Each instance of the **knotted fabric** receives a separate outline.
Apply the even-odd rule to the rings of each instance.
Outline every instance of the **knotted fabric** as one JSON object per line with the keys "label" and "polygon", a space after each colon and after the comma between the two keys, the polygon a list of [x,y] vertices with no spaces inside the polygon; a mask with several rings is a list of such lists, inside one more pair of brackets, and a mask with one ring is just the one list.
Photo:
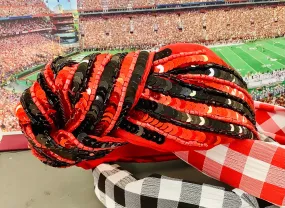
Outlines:
{"label": "knotted fabric", "polygon": [[175,44],[164,47],[158,52],[139,51],[112,55],[95,53],[87,56],[79,63],[60,57],[47,64],[44,71],[40,73],[37,80],[29,89],[25,90],[21,98],[21,104],[17,106],[16,113],[23,131],[27,137],[34,154],[42,161],[50,165],[58,167],[64,167],[91,160],[100,159],[127,143],[148,147],[163,152],[170,152],[194,149],[208,149],[219,144],[228,143],[236,139],[258,139],[253,102],[246,88],[246,84],[238,73],[207,48],[196,44]]}

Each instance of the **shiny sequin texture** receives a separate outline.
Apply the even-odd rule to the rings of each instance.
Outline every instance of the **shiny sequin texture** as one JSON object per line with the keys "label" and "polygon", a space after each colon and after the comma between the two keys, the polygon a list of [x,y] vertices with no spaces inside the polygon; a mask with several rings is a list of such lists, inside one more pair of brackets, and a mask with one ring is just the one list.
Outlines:
{"label": "shiny sequin texture", "polygon": [[217,57],[213,57],[205,47],[187,45],[176,48],[175,44],[163,48],[157,52],[137,51],[128,53],[108,54],[93,53],[85,57],[78,63],[63,57],[59,57],[47,64],[44,71],[39,73],[37,81],[23,93],[19,104],[15,110],[21,127],[29,142],[32,153],[44,163],[56,167],[66,167],[82,164],[88,161],[103,160],[116,150],[130,143],[164,151],[170,151],[191,148],[210,148],[221,143],[225,143],[234,139],[258,139],[252,100],[246,89],[246,84],[237,72]]}

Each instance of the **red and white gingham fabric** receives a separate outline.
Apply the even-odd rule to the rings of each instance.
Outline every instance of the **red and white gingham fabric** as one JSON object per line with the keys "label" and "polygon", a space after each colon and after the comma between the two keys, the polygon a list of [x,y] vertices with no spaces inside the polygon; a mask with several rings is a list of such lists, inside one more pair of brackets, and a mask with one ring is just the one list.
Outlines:
{"label": "red and white gingham fabric", "polygon": [[235,140],[229,144],[223,144],[216,146],[209,150],[196,150],[177,152],[175,154],[186,162],[199,170],[209,176],[226,183],[233,187],[238,188],[256,197],[263,199],[279,206],[285,206],[285,144],[285,133],[285,108],[257,102],[255,104],[258,127],[259,131],[264,133],[279,142],[268,142],[253,140]]}
{"label": "red and white gingham fabric", "polygon": [[254,103],[256,116],[257,125],[258,131],[272,138],[281,144],[285,144],[285,108],[282,107],[269,104],[255,101]]}

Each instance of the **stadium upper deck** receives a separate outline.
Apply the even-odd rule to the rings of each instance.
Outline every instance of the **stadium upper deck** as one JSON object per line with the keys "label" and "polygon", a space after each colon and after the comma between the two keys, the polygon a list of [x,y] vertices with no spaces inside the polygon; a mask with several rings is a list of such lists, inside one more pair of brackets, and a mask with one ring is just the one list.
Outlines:
{"label": "stadium upper deck", "polygon": [[[171,7],[176,8],[194,5],[220,4],[248,2],[260,2],[261,0],[143,0],[145,1],[139,0],[103,0],[99,1],[87,0],[78,0],[78,7],[79,11],[97,11],[120,10],[128,10],[146,8],[154,8],[152,9],[160,8],[164,8]],[[265,2],[270,2],[270,0],[263,0]]]}
{"label": "stadium upper deck", "polygon": [[41,0],[0,0],[0,17],[17,16],[31,15],[42,14],[50,14],[51,12],[46,6],[44,2]]}
{"label": "stadium upper deck", "polygon": [[83,35],[81,41],[84,48],[103,48],[101,49],[121,47],[128,48],[143,46],[143,48],[156,46],[162,44],[167,44],[175,42],[190,42],[212,44],[250,40],[282,36],[285,34],[285,4],[277,5],[256,6],[235,8],[223,8],[196,10],[163,13],[163,12],[152,13],[116,15],[96,16],[80,16],[80,28]]}

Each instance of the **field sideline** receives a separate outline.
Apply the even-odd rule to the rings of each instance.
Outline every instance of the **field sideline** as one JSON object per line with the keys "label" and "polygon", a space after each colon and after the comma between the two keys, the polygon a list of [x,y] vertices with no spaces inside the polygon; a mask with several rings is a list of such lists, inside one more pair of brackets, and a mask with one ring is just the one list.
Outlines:
{"label": "field sideline", "polygon": [[[215,53],[223,59],[234,68],[239,71],[242,76],[249,74],[253,74],[259,72],[268,72],[279,69],[285,69],[285,38],[278,38],[274,39],[270,39],[257,41],[249,43],[242,44],[229,46],[219,46],[211,48]],[[79,54],[72,57],[71,58],[77,61],[79,61],[84,57],[89,54],[95,52],[84,52]],[[35,72],[22,78],[30,80],[36,80],[38,72]],[[122,51],[111,51],[111,53],[116,53]]]}

